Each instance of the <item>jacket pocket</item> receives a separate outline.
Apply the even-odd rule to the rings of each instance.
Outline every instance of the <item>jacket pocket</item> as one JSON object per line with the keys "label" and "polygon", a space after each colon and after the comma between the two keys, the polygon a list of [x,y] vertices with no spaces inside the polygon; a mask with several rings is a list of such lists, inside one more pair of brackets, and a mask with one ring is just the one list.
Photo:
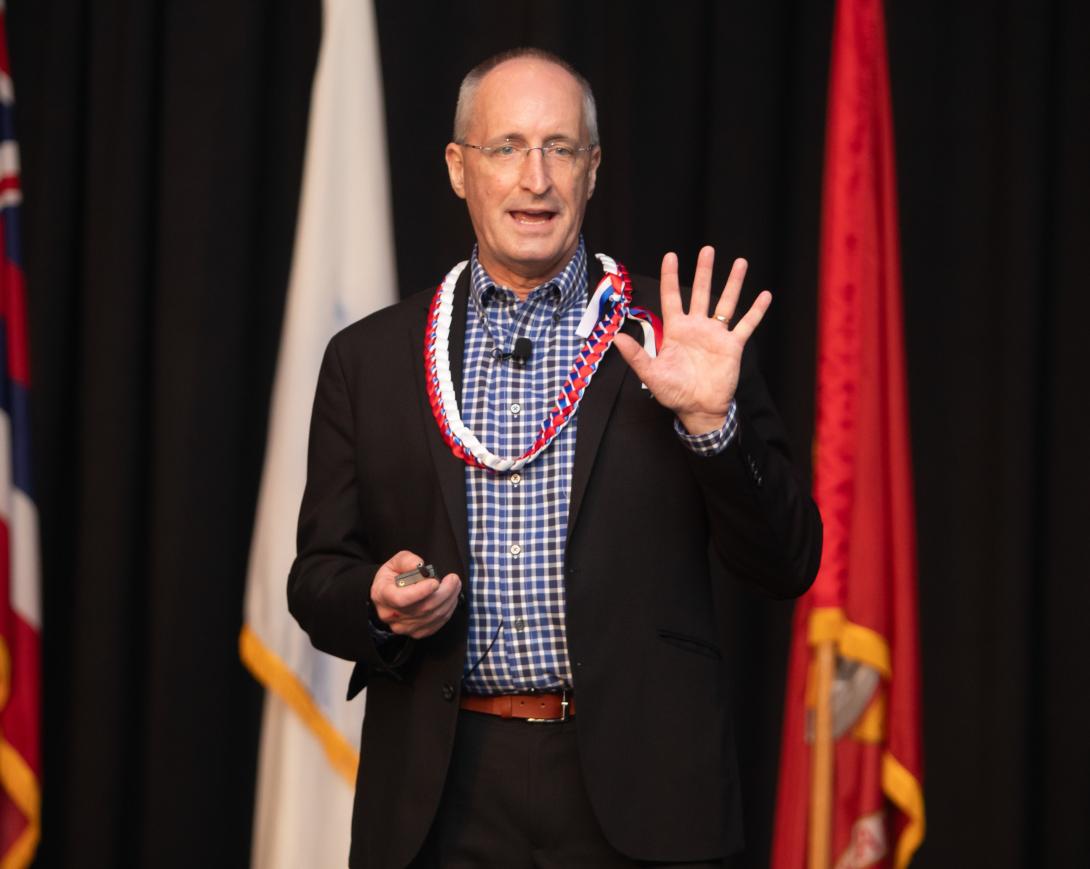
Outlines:
{"label": "jacket pocket", "polygon": [[716,660],[722,660],[722,652],[714,643],[689,635],[666,629],[658,629],[657,634],[662,641],[683,650]]}

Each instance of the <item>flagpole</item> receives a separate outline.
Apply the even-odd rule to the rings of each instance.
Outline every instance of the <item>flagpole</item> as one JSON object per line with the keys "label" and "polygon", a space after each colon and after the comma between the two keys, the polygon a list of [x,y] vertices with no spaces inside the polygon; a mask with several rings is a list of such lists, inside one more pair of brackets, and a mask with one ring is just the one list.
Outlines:
{"label": "flagpole", "polygon": [[824,639],[816,646],[816,690],[814,739],[812,755],[811,793],[810,806],[809,869],[828,869],[830,863],[832,818],[833,764],[833,745],[831,697],[835,662],[834,641]]}

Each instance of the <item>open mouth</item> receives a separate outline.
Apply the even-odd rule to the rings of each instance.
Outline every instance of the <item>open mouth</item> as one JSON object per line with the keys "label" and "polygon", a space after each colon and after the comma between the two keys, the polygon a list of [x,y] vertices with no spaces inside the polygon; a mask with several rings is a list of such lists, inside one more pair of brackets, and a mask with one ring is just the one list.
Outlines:
{"label": "open mouth", "polygon": [[556,212],[544,210],[514,210],[509,212],[510,216],[519,224],[528,226],[549,224],[556,216]]}

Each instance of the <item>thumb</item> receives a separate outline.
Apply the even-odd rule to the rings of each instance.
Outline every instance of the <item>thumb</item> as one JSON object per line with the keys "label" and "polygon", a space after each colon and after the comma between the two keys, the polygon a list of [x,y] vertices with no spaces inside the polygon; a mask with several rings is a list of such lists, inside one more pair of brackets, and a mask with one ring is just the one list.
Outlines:
{"label": "thumb", "polygon": [[614,345],[625,360],[642,382],[648,382],[646,375],[652,363],[651,357],[646,352],[640,343],[628,335],[621,333],[614,338]]}
{"label": "thumb", "polygon": [[405,550],[401,550],[389,559],[383,566],[388,569],[393,573],[401,573],[415,569],[417,565],[423,563],[424,559],[413,552]]}

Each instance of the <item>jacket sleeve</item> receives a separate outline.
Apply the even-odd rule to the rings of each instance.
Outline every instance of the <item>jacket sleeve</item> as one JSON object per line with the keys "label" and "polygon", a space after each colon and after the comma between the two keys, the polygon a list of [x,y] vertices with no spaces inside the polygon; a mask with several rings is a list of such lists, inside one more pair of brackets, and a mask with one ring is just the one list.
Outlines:
{"label": "jacket sleeve", "polygon": [[743,365],[736,397],[738,412],[738,431],[728,446],[716,456],[701,456],[690,452],[688,459],[707,503],[712,542],[723,563],[732,573],[748,581],[772,597],[785,598],[801,595],[813,582],[820,562],[822,543],[822,523],[817,507],[793,471],[784,429],[750,353],[743,355]]}
{"label": "jacket sleeve", "polygon": [[371,611],[370,588],[379,565],[369,549],[361,520],[354,431],[354,410],[344,365],[338,350],[338,336],[328,346],[322,362],[311,419],[306,482],[298,523],[297,555],[289,574],[288,587],[288,608],[318,650],[366,665],[353,678],[354,689],[365,684],[366,670],[386,671],[404,662],[413,641],[399,638],[379,644],[369,626]]}

